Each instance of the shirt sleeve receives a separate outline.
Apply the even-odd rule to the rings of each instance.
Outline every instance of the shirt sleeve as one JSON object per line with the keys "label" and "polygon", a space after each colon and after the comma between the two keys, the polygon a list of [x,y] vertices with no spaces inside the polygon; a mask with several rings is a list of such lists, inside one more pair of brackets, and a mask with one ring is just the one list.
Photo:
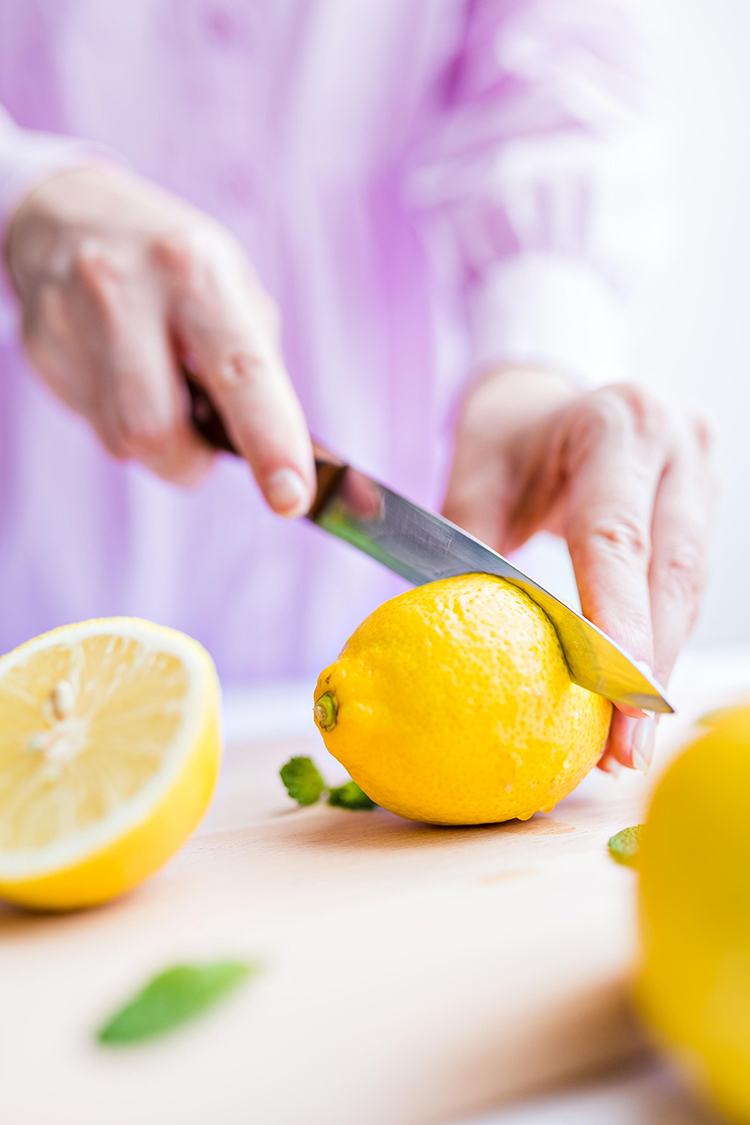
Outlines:
{"label": "shirt sleeve", "polygon": [[411,196],[428,215],[427,229],[443,260],[457,258],[470,327],[474,372],[503,362],[552,366],[586,382],[603,383],[622,377],[628,319],[660,271],[675,239],[674,202],[669,191],[673,126],[667,97],[656,78],[659,31],[639,0],[477,0],[470,8],[461,49],[436,92],[433,126],[420,147],[410,180]]}

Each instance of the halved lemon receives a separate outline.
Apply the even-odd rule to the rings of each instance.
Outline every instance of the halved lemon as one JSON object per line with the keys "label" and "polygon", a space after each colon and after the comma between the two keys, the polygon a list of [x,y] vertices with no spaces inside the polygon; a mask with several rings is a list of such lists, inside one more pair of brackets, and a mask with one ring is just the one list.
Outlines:
{"label": "halved lemon", "polygon": [[71,909],[100,903],[135,886],[162,865],[188,837],[207,807],[216,779],[221,753],[218,680],[210,655],[195,641],[180,632],[138,619],[124,617],[89,621],[63,627],[31,640],[0,659],[0,895],[17,903],[43,909]]}

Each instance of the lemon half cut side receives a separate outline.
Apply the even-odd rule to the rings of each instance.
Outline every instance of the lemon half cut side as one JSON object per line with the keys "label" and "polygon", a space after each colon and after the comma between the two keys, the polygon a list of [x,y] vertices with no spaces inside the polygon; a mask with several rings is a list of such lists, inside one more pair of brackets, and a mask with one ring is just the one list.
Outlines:
{"label": "lemon half cut side", "polygon": [[194,829],[211,799],[221,755],[219,685],[212,659],[199,643],[178,631],[138,619],[122,617],[89,621],[62,627],[34,639],[0,658],[0,895],[17,903],[43,909],[66,909],[93,905],[122,893],[150,875],[176,851]]}

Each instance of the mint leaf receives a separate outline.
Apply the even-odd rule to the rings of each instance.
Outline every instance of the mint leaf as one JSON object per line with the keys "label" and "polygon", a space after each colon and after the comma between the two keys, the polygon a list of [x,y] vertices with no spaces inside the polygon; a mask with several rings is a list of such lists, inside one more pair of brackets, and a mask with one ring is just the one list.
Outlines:
{"label": "mint leaf", "polygon": [[[296,757],[289,760],[280,770],[280,775],[290,797],[302,806],[311,805],[318,801],[327,787],[323,778],[310,757]],[[353,780],[339,787],[328,789],[328,803],[333,806],[357,810],[368,810],[377,806]]]}
{"label": "mint leaf", "polygon": [[370,810],[377,806],[352,779],[340,787],[330,789],[328,803],[333,806],[356,810]]}
{"label": "mint leaf", "polygon": [[309,757],[293,757],[280,769],[280,775],[290,797],[302,806],[312,805],[318,801],[325,787],[323,779],[315,765]]}
{"label": "mint leaf", "polygon": [[636,866],[644,824],[626,828],[610,838],[608,842],[609,851],[613,858],[619,863],[630,866]]}
{"label": "mint leaf", "polygon": [[251,974],[257,971],[257,966],[245,963],[224,961],[199,965],[179,965],[158,974],[128,1003],[123,1007],[98,1031],[97,1038],[103,1044],[126,1044],[156,1037],[203,1013],[236,987]]}

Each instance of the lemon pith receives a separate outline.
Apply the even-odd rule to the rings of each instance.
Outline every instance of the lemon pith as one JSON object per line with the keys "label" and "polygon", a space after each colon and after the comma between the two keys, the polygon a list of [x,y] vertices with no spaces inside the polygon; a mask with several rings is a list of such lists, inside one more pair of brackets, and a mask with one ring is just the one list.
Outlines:
{"label": "lemon pith", "polygon": [[667,1048],[671,1050],[698,1089],[715,1100],[731,1121],[750,1123],[750,865],[747,858],[747,795],[750,790],[750,706],[726,710],[709,731],[687,748],[665,773],[655,793],[643,833],[639,858],[640,880],[640,913],[643,953],[638,992],[639,1004]]}
{"label": "lemon pith", "polygon": [[399,595],[376,610],[353,634],[337,660],[320,674],[315,693],[315,718],[327,747],[373,801],[405,817],[441,824],[469,824],[528,818],[538,811],[549,811],[591,769],[603,751],[609,729],[611,703],[573,684],[554,628],[544,612],[521,590],[495,576],[472,574],[434,582]]}
{"label": "lemon pith", "polygon": [[218,682],[212,660],[201,646],[183,634],[136,619],[112,618],[66,626],[26,643],[0,659],[0,895],[22,904],[53,910],[90,905],[122,893],[152,873],[183,843],[206,809],[215,781],[221,752]]}

